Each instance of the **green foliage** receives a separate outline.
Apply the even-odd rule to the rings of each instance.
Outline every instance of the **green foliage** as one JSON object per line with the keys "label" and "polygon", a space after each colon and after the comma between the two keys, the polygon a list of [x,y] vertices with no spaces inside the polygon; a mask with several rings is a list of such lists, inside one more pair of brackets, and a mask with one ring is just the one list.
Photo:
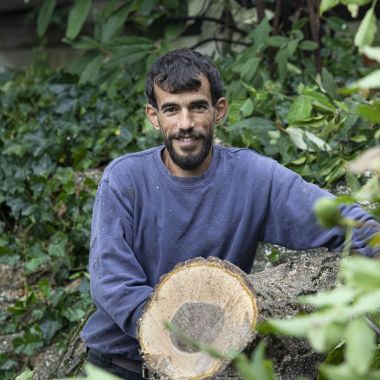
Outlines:
{"label": "green foliage", "polygon": [[314,205],[315,209],[315,213],[317,217],[318,223],[325,228],[331,228],[341,223],[342,217],[339,208],[339,201],[333,199],[321,198]]}
{"label": "green foliage", "polygon": [[[201,46],[210,39],[218,49],[208,49],[222,73],[231,107],[226,123],[217,127],[216,134],[225,144],[251,148],[277,159],[309,180],[327,185],[345,177],[353,187],[360,188],[360,181],[345,169],[345,165],[363,149],[379,143],[380,100],[377,92],[367,90],[379,87],[380,71],[365,66],[356,48],[370,59],[380,62],[379,48],[366,46],[373,43],[375,32],[373,2],[355,35],[336,17],[324,17],[325,31],[320,46],[307,36],[308,17],[303,17],[296,21],[286,33],[275,34],[268,18],[257,23],[255,8],[243,8],[238,2],[157,0],[153,1],[108,1],[102,9],[91,11],[91,0],[76,0],[68,13],[65,42],[82,53],[64,72],[53,73],[40,64],[22,73],[4,73],[0,75],[0,219],[0,262],[21,267],[25,274],[25,294],[0,317],[3,333],[23,332],[14,342],[14,353],[0,356],[0,368],[8,379],[42,347],[63,337],[89,308],[88,276],[86,272],[92,205],[99,177],[95,175],[112,159],[125,153],[147,148],[161,141],[145,120],[143,91],[146,71],[156,57],[174,47]],[[301,327],[294,325],[294,334],[307,333],[318,351],[332,348],[342,338],[351,342],[344,358],[361,375],[373,376],[366,360],[363,365],[354,363],[357,330],[370,335],[364,328],[365,313],[373,314],[375,310],[366,308],[363,299],[376,306],[378,294],[367,290],[342,289],[318,300],[322,314],[315,316],[316,325],[311,329],[308,321],[302,321]],[[269,379],[273,378],[272,370],[263,358],[264,347],[260,345],[252,360],[236,359],[242,373],[261,373]],[[341,269],[353,283],[370,287],[377,275],[361,261],[357,268]],[[45,0],[41,5],[37,21],[37,33],[42,38],[54,17],[57,1]],[[345,311],[334,319],[326,310],[335,305],[345,310],[357,303],[358,322],[348,326]],[[321,13],[339,3],[350,6],[350,12],[371,0],[322,0]],[[343,378],[351,369],[330,364],[322,367],[326,378]],[[378,183],[374,178],[356,196],[356,200],[375,199]],[[94,25],[92,35],[80,34],[90,15]],[[316,68],[314,53],[320,51],[324,67],[320,74]],[[327,212],[330,224],[338,218],[332,209]],[[273,251],[269,259],[278,262],[278,253]],[[101,376],[89,369],[91,377]],[[198,21],[201,17],[217,21]],[[216,37],[232,42],[219,42]],[[379,244],[375,236],[373,244]]]}
{"label": "green foliage", "polygon": [[341,343],[344,342],[344,356],[338,356],[338,362],[333,362],[330,358],[330,363],[321,366],[321,370],[326,379],[342,379],[349,374],[346,378],[355,379],[376,379],[380,374],[380,366],[375,360],[375,356],[380,347],[376,341],[376,334],[371,324],[379,325],[378,305],[380,304],[380,294],[379,290],[380,280],[380,263],[364,257],[352,257],[342,260],[340,275],[344,284],[331,291],[302,298],[304,302],[317,308],[315,312],[308,315],[298,316],[290,320],[275,320],[271,319],[263,323],[259,329],[263,333],[269,332],[307,338],[316,352],[327,352],[341,347]]}
{"label": "green foliage", "polygon": [[273,365],[271,361],[265,359],[265,342],[260,342],[252,354],[250,359],[244,354],[232,349],[224,353],[211,346],[200,343],[185,334],[170,322],[166,321],[165,324],[165,328],[172,333],[173,333],[180,339],[183,344],[197,352],[202,351],[214,358],[228,362],[232,362],[233,366],[238,370],[242,378],[246,380],[275,380],[276,378],[273,368]]}
{"label": "green foliage", "polygon": [[[85,366],[86,375],[88,376],[80,378],[76,378],[76,380],[116,380],[120,379],[120,378],[93,365],[89,363]],[[65,380],[70,380],[69,378]]]}
{"label": "green foliage", "polygon": [[66,33],[66,37],[70,39],[75,39],[78,35],[86,19],[90,9],[91,4],[91,0],[76,0],[75,4],[72,10],[69,15],[67,25]]}
{"label": "green foliage", "polygon": [[149,130],[142,136],[142,128],[146,128],[144,121],[143,96],[132,88],[121,93],[110,102],[105,93],[94,87],[80,88],[73,78],[63,74],[32,70],[23,74],[4,74],[0,81],[0,148],[2,155],[0,166],[0,201],[1,213],[0,236],[0,263],[19,266],[25,274],[25,294],[2,315],[2,335],[22,331],[22,335],[14,339],[12,356],[0,357],[0,366],[11,373],[16,365],[10,359],[22,363],[21,359],[32,355],[39,349],[64,336],[84,315],[90,306],[89,287],[86,270],[92,207],[99,177],[97,171],[113,158],[126,152],[146,148],[157,140],[149,138]]}
{"label": "green foliage", "polygon": [[237,355],[233,363],[239,372],[241,377],[246,380],[275,380],[276,378],[273,368],[273,363],[269,360],[265,359],[264,352],[265,354],[265,344],[262,340],[258,345],[254,351],[250,360],[244,355]]}
{"label": "green foliage", "polygon": [[[380,272],[380,261],[358,256],[345,258],[341,261],[339,277],[341,283],[333,290],[303,297],[301,301],[314,307],[316,311],[307,315],[301,315],[289,320],[278,320],[270,319],[264,322],[259,328],[264,334],[268,332],[307,338],[316,352],[330,352],[327,361],[320,367],[322,379],[378,379],[380,375],[380,364],[378,358],[380,351],[379,339]],[[321,200],[316,206],[316,211],[318,219],[322,225],[328,228],[338,224],[347,226],[354,225],[360,228],[360,223],[344,219],[340,214],[338,205],[344,203],[352,203],[359,200],[367,199],[373,202],[379,202],[380,196],[380,165],[373,178],[352,197],[341,197]],[[370,153],[366,153],[351,166],[355,171],[364,171],[374,162],[380,162],[380,148],[373,148]],[[378,250],[380,246],[380,230],[372,240],[372,246]],[[373,211],[375,218],[379,211],[380,207],[375,207]]]}
{"label": "green foliage", "polygon": [[52,17],[54,9],[56,5],[56,0],[44,0],[44,2],[42,6],[38,15],[37,26],[37,32],[40,37],[43,36],[46,31]]}

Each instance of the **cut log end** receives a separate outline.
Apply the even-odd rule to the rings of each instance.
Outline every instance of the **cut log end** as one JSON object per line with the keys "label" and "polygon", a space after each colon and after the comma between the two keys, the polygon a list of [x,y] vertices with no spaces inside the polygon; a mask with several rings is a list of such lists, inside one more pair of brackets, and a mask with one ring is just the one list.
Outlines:
{"label": "cut log end", "polygon": [[[228,350],[235,349],[241,351],[252,341],[258,313],[256,299],[252,286],[245,273],[231,263],[215,258],[204,259],[197,258],[178,265],[169,273],[162,278],[145,307],[138,328],[138,337],[141,347],[141,353],[148,368],[162,377],[173,379],[204,379],[213,377],[225,368],[228,363],[227,359],[222,361],[212,357],[200,350],[193,342],[203,345],[211,346],[220,352],[225,354]],[[170,322],[175,328],[170,331],[165,328],[165,322]]]}

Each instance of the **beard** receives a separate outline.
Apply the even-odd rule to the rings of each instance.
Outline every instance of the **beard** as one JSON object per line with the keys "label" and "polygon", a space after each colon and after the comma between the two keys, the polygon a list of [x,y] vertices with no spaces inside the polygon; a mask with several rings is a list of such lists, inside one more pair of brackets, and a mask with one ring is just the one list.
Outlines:
{"label": "beard", "polygon": [[[162,130],[166,149],[172,161],[179,167],[184,170],[194,170],[198,168],[204,161],[207,157],[209,153],[212,146],[213,140],[213,128],[210,128],[209,133],[205,134],[201,133],[197,133],[191,130],[186,132],[180,131],[182,132],[174,133],[169,135],[165,135]],[[194,153],[190,151],[186,154],[181,154],[176,151],[173,145],[173,140],[178,139],[182,139],[184,138],[193,138],[201,142],[201,146],[200,150]]]}

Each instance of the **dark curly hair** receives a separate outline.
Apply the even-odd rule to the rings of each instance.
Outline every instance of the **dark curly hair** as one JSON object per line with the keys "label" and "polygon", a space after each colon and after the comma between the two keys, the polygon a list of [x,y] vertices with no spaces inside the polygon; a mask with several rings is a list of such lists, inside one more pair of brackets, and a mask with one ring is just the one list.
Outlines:
{"label": "dark curly hair", "polygon": [[157,59],[153,64],[147,75],[145,86],[146,95],[149,103],[157,109],[157,102],[154,90],[154,84],[163,90],[172,93],[179,93],[185,91],[197,90],[201,86],[200,75],[204,75],[208,80],[210,84],[212,102],[214,106],[218,99],[223,96],[223,84],[221,76],[218,70],[212,62],[206,57],[197,51],[186,48],[182,48],[171,51]]}

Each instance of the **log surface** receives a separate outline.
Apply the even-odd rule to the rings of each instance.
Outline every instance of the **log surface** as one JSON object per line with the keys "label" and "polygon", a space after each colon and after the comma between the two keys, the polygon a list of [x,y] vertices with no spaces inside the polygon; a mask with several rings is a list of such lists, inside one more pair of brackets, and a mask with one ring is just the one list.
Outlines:
{"label": "log surface", "polygon": [[[178,264],[167,274],[163,276],[146,304],[139,322],[138,331],[138,337],[141,347],[141,353],[148,368],[159,376],[176,380],[213,378],[225,368],[228,362],[219,360],[207,354],[192,342],[214,346],[219,352],[227,352],[231,347],[241,351],[253,340],[257,315],[257,305],[252,285],[246,274],[237,267],[228,262],[212,257],[207,259],[198,258]],[[164,327],[164,322],[169,322],[176,327],[176,331],[169,331]],[[191,338],[190,344],[183,336]]]}

